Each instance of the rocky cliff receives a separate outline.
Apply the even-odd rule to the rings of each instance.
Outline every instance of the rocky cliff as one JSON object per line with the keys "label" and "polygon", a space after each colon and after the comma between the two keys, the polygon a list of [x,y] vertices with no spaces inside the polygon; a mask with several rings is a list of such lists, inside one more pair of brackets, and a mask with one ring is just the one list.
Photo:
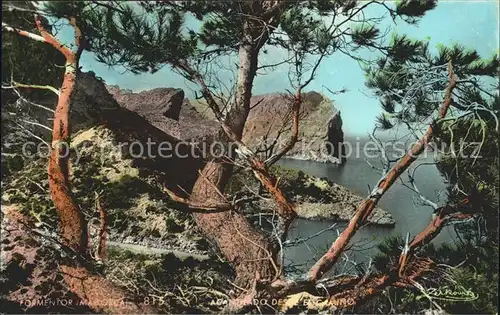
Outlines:
{"label": "rocky cliff", "polygon": [[207,118],[196,110],[185,97],[183,89],[161,88],[134,93],[129,90],[123,90],[116,86],[106,86],[109,92],[121,106],[139,114],[156,127],[164,132],[181,140],[200,139],[204,137],[208,137],[218,131],[218,123],[212,120]]}
{"label": "rocky cliff", "polygon": [[[196,101],[192,103],[184,97],[184,93],[181,89],[161,88],[135,93],[128,90],[122,90],[115,86],[107,86],[108,90],[118,102],[122,106],[141,115],[153,125],[165,132],[179,139],[185,140],[196,139],[210,139],[218,130],[218,125],[215,121],[205,105]],[[317,92],[309,92],[304,94],[300,116],[299,141],[286,156],[290,158],[323,162],[342,163],[341,157],[343,137],[341,112],[334,108],[332,101]],[[272,143],[276,142],[275,149],[285,145],[290,135],[290,128],[291,124],[290,111],[292,101],[288,95],[279,93],[253,96],[251,100],[251,110],[245,127],[243,140],[253,148],[259,151],[265,150],[269,154],[274,151],[267,150]]]}
{"label": "rocky cliff", "polygon": [[[342,163],[340,154],[344,137],[342,126],[342,119],[339,110],[335,109],[331,100],[317,92],[303,93],[303,102],[301,106],[299,132],[299,139],[294,148],[287,154],[288,158],[331,163]],[[278,93],[259,95],[252,98],[252,109],[245,127],[243,140],[255,148],[267,149],[275,141],[278,148],[285,145],[290,137],[292,100],[289,95]]]}

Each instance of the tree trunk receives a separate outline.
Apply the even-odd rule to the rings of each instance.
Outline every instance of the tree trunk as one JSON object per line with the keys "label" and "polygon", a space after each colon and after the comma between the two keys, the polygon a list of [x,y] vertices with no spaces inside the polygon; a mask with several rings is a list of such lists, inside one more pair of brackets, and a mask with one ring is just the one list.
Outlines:
{"label": "tree trunk", "polygon": [[[253,228],[244,216],[231,210],[226,212],[210,213],[197,213],[193,215],[198,226],[204,234],[216,244],[222,253],[234,267],[236,274],[235,284],[248,289],[256,278],[272,280],[279,275],[279,268],[276,263],[276,254],[270,241],[266,236]],[[240,140],[249,112],[253,81],[256,74],[258,53],[258,49],[254,42],[249,22],[245,22],[244,33],[239,51],[239,68],[235,99],[234,103],[225,114],[225,122]],[[218,160],[213,160],[204,167],[193,188],[190,199],[194,202],[207,203],[225,203],[224,197],[220,195],[232,175],[233,166]],[[230,142],[222,129],[216,140],[226,144]],[[235,152],[226,151],[231,158],[236,156]]]}
{"label": "tree trunk", "polygon": [[83,303],[91,308],[96,312],[102,313],[119,314],[154,314],[158,312],[152,306],[142,303],[137,303],[126,295],[120,288],[116,286],[110,281],[99,274],[93,274],[83,267],[68,265],[60,265],[62,275],[70,290],[74,293],[81,299]]}
{"label": "tree trunk", "polygon": [[[271,280],[276,276],[277,270],[271,244],[267,237],[254,229],[244,216],[231,210],[223,212],[211,213],[194,213],[194,218],[201,231],[211,240],[215,243],[234,268],[236,273],[235,285],[249,289],[258,272],[258,278]],[[232,165],[216,162],[209,162],[202,171],[194,186],[190,199],[195,202],[208,202],[221,203],[225,201],[216,189],[222,191],[232,173]]]}
{"label": "tree trunk", "polygon": [[52,200],[61,220],[61,234],[65,244],[81,254],[85,254],[87,249],[87,227],[82,213],[73,199],[69,186],[69,149],[70,127],[69,123],[70,99],[72,93],[75,86],[77,63],[72,53],[66,53],[66,70],[60,92],[55,112],[52,136],[51,153],[49,159],[48,170],[49,188]]}
{"label": "tree trunk", "polygon": [[[58,92],[58,99],[54,116],[52,135],[51,151],[47,168],[50,194],[61,221],[61,235],[63,244],[73,249],[82,256],[87,256],[87,227],[83,214],[72,196],[70,187],[69,174],[70,163],[69,154],[70,137],[71,133],[69,122],[71,96],[74,89],[79,57],[82,51],[80,44],[81,32],[74,17],[70,17],[69,21],[75,31],[75,43],[78,48],[75,53],[65,45],[60,43],[52,34],[45,29],[40,17],[35,16],[35,23],[41,36],[13,28],[7,29],[29,38],[52,45],[56,49],[64,55],[66,59],[65,72],[62,85]],[[67,260],[61,262],[58,269],[47,271],[51,273],[60,271],[68,286],[81,300],[87,302],[89,306],[99,312],[122,313],[154,313],[153,309],[147,305],[140,306],[132,302],[128,302],[125,293],[101,275],[91,273],[86,267],[78,266],[79,260]],[[10,218],[22,222],[24,228],[33,229],[30,221],[23,218],[23,216],[16,215]],[[100,213],[104,216],[104,212]]]}

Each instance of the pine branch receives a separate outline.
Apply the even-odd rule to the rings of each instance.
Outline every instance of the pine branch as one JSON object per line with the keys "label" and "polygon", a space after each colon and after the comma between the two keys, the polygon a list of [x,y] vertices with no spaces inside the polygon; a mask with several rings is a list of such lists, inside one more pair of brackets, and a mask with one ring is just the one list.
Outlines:
{"label": "pine branch", "polygon": [[48,90],[59,96],[60,94],[59,90],[49,85],[41,85],[25,84],[13,81],[10,83],[13,85],[9,86],[2,86],[2,89],[6,89],[25,88],[40,89],[44,90]]}
{"label": "pine branch", "polygon": [[3,22],[2,23],[2,29],[3,29],[10,32],[16,33],[20,35],[31,39],[37,41],[45,43],[47,43],[47,42],[44,37],[41,36],[33,33],[22,30],[12,27],[7,24]]}
{"label": "pine branch", "polygon": [[[309,280],[314,281],[318,279],[327,271],[331,269],[345,249],[350,241],[357,231],[366,221],[381,198],[401,175],[417,158],[424,150],[426,145],[432,138],[434,134],[434,124],[431,124],[424,135],[411,148],[392,168],[389,172],[380,179],[372,193],[364,201],[358,209],[346,228],[341,234],[333,243],[329,250],[322,256],[310,270],[308,276]],[[449,80],[444,99],[439,111],[438,119],[445,117],[451,104],[452,92],[456,85],[456,80],[451,63],[448,64]]]}

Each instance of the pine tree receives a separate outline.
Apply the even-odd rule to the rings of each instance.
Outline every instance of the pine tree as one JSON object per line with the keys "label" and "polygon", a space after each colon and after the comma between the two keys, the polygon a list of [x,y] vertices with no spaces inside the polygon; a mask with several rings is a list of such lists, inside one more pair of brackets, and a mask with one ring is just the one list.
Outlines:
{"label": "pine tree", "polygon": [[[28,12],[35,17],[33,21],[37,30],[33,32],[20,28],[18,19],[12,19],[12,26],[2,21],[2,33],[10,33],[27,39],[38,45],[45,45],[60,54],[55,60],[64,60],[64,72],[62,78],[62,83],[57,84],[59,88],[49,85],[32,84],[22,83],[12,80],[8,81],[10,89],[27,89],[45,90],[56,95],[56,102],[50,147],[50,153],[47,170],[50,196],[59,215],[61,244],[71,255],[73,259],[66,258],[57,266],[69,289],[81,299],[93,306],[97,312],[122,313],[135,313],[152,312],[148,305],[139,306],[135,303],[125,303],[117,305],[106,303],[102,304],[102,300],[124,301],[125,293],[120,289],[101,275],[92,273],[89,269],[88,236],[86,221],[82,211],[73,196],[70,183],[70,144],[71,128],[70,121],[71,97],[76,84],[76,79],[79,68],[79,60],[84,48],[84,43],[77,16],[70,14],[57,16],[65,19],[72,26],[74,33],[74,43],[71,47],[67,44],[61,42],[53,33],[52,27],[45,15],[49,16],[47,13],[31,6],[18,6],[14,3],[6,3],[1,7],[10,11]],[[20,68],[23,63],[31,65],[26,59],[14,54],[18,59]],[[47,62],[40,68],[45,69],[51,65],[52,60],[41,60]],[[14,218],[29,226],[29,219],[27,222]],[[56,80],[50,73],[47,78]],[[17,67],[11,66],[13,72]],[[83,260],[87,264],[80,264]],[[44,75],[39,73],[40,77]]]}
{"label": "pine tree", "polygon": [[[456,205],[464,215],[456,220],[444,220],[442,225],[453,225],[457,234],[457,246],[427,246],[418,254],[431,257],[437,262],[452,266],[461,265],[449,272],[457,285],[469,288],[479,296],[477,300],[464,302],[456,301],[439,301],[446,311],[469,313],[494,312],[497,306],[495,295],[497,288],[484,280],[483,275],[487,274],[492,279],[498,279],[497,265],[498,255],[498,189],[499,150],[498,141],[500,104],[498,90],[499,58],[496,54],[489,58],[482,58],[475,50],[456,44],[449,47],[440,44],[435,54],[431,52],[426,41],[412,40],[404,36],[394,36],[388,54],[378,60],[377,66],[367,67],[367,86],[374,90],[384,111],[378,119],[378,128],[385,130],[393,129],[402,125],[415,135],[420,133],[422,126],[431,125],[434,130],[434,146],[439,150],[436,159],[438,169],[447,180],[447,204]],[[435,117],[448,81],[445,66],[449,61],[452,65],[458,79],[452,95],[450,115],[442,120]],[[422,301],[418,302],[410,291],[399,291],[396,304],[409,306],[418,304],[422,308]],[[382,254],[380,264],[390,257]],[[437,276],[433,281],[433,286],[440,285]],[[413,47],[408,50],[401,47]]]}
{"label": "pine tree", "polygon": [[[298,287],[314,285],[332,266],[346,247],[350,238],[360,225],[356,221],[360,216],[353,219],[354,228],[347,231],[347,237],[340,237],[332,247],[311,271],[304,282],[285,282],[278,257],[280,240],[285,239],[287,230],[295,216],[294,205],[281,190],[268,168],[293,147],[298,138],[300,105],[302,101],[302,91],[311,81],[323,58],[328,55],[344,54],[360,60],[356,53],[364,48],[387,50],[381,43],[383,36],[377,25],[384,16],[365,18],[363,13],[370,6],[383,6],[394,19],[401,18],[412,24],[436,5],[436,1],[400,1],[394,9],[383,2],[331,1],[322,0],[294,1],[277,0],[273,1],[217,1],[141,2],[132,4],[118,1],[66,2],[47,2],[45,10],[55,17],[76,17],[82,33],[82,47],[94,53],[98,61],[114,66],[118,65],[136,73],[157,71],[164,66],[168,66],[199,86],[201,94],[222,126],[217,139],[229,147],[230,142],[236,143],[238,150],[226,150],[226,157],[210,160],[203,169],[188,199],[172,194],[174,200],[184,202],[196,210],[193,215],[198,226],[205,235],[212,240],[235,269],[237,286],[249,290],[232,301],[227,311],[234,312],[251,307],[251,300],[260,296],[282,296]],[[259,70],[272,66],[259,64],[259,58],[270,48],[285,49],[291,57],[283,62],[291,68],[289,79],[296,90],[291,106],[292,134],[286,145],[265,161],[260,160],[240,139],[249,113],[254,80]],[[233,171],[232,161],[238,156],[244,160],[278,204],[280,218],[276,233],[272,239],[253,228],[243,216],[230,207],[223,191]],[[215,78],[204,73],[206,66],[228,56],[237,57],[235,91],[228,103],[222,103],[221,91],[214,85]],[[381,278],[364,282],[358,289],[337,293],[342,296],[349,295],[358,302],[377,291],[372,288],[388,284],[386,275]],[[200,29],[192,30],[185,26],[186,16],[192,16],[201,23]],[[366,217],[375,206],[377,200],[364,209]],[[413,49],[410,44],[404,49]]]}
{"label": "pine tree", "polygon": [[[93,52],[98,60],[109,65],[120,65],[133,72],[154,72],[164,66],[169,66],[200,87],[202,95],[219,120],[224,122],[233,134],[234,139],[228,139],[227,129],[219,133],[219,140],[226,142],[240,140],[250,107],[253,82],[260,67],[259,58],[269,47],[282,48],[290,52],[289,64],[292,70],[292,81],[297,89],[298,101],[300,105],[301,89],[311,81],[306,74],[313,75],[323,56],[339,53],[350,54],[355,50],[364,47],[384,48],[378,46],[382,36],[375,23],[382,17],[367,18],[351,31],[346,24],[357,19],[363,11],[371,5],[383,5],[394,18],[403,17],[413,23],[428,10],[434,8],[435,1],[419,2],[402,1],[393,9],[379,2],[361,3],[354,1],[215,1],[155,2],[141,2],[133,5],[119,2],[94,2],[85,6],[74,7],[51,2],[48,8],[56,15],[63,15],[74,9],[83,20],[82,29],[88,40],[88,49]],[[236,284],[249,288],[258,271],[262,280],[276,277],[273,262],[276,258],[269,259],[267,252],[276,254],[268,240],[253,229],[240,214],[227,212],[194,215],[195,220],[206,235],[214,240],[226,257],[233,262],[237,275]],[[214,187],[222,192],[231,175],[233,166],[220,160],[215,160],[207,164],[193,190],[189,200],[194,203],[221,204],[225,202]],[[214,60],[230,54],[238,58],[237,70],[236,93],[224,109],[217,101],[217,89],[212,86],[210,77],[204,76],[202,68]],[[188,15],[196,18],[202,26],[197,30],[189,29],[184,25]],[[243,253],[238,249],[248,246],[247,238],[259,245],[250,247]],[[237,152],[228,152],[228,157],[232,160]],[[218,222],[235,222],[221,227]],[[258,264],[246,262],[260,260]],[[239,239],[234,235],[245,235]],[[207,184],[207,178],[214,184]]]}

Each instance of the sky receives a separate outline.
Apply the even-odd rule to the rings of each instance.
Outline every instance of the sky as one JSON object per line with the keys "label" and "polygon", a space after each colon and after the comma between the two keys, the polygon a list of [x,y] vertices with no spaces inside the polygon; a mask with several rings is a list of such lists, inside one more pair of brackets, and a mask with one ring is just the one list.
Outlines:
{"label": "sky", "polygon": [[[395,26],[390,16],[379,25],[383,29],[390,27],[399,34],[406,34],[415,39],[429,39],[429,47],[435,47],[439,44],[450,45],[457,42],[477,50],[481,56],[488,58],[499,50],[499,0],[482,1],[478,0],[467,0],[463,1],[440,1],[437,7],[426,14],[417,26],[409,25],[399,20]],[[336,53],[323,60],[314,79],[305,91],[318,91],[333,99],[335,107],[341,111],[344,132],[349,136],[365,135],[373,129],[375,118],[381,111],[379,101],[364,85],[364,74],[357,62],[341,53]],[[187,97],[192,97],[193,85],[186,82],[182,77],[175,73],[168,67],[163,68],[155,74],[146,73],[135,75],[122,69],[114,69],[97,62],[91,53],[85,51],[80,62],[83,71],[92,71],[105,80],[107,84],[118,85],[124,89],[139,91],[160,87],[183,88]],[[290,87],[286,67],[270,73],[257,76],[254,83],[253,95],[276,92],[283,92]],[[267,58],[277,60],[287,55],[284,51],[271,50]],[[367,16],[380,14],[381,7],[376,6],[367,12]],[[336,91],[344,88],[348,89],[346,93],[332,95],[328,90]],[[376,58],[378,53],[364,53],[364,57]],[[227,76],[221,73],[221,78]]]}

